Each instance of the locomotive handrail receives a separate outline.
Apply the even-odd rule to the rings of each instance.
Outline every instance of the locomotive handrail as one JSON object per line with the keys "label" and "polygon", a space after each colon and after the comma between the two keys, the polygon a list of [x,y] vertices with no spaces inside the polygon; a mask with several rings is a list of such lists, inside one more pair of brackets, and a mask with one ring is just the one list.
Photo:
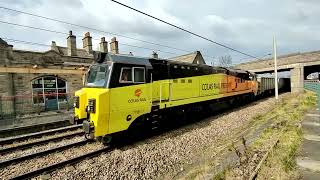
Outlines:
{"label": "locomotive handrail", "polygon": [[162,84],[169,84],[169,99],[168,97],[169,101],[171,101],[172,87],[172,83],[170,79],[169,82],[161,82],[160,85],[160,97],[159,101],[161,105],[162,100],[161,96],[162,98]]}

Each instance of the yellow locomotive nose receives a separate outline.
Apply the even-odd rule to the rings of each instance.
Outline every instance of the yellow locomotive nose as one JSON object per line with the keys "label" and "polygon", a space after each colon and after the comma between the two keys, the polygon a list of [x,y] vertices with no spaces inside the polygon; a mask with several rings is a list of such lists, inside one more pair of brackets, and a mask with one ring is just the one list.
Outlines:
{"label": "yellow locomotive nose", "polygon": [[85,108],[86,108],[87,100],[86,93],[85,89],[81,89],[81,90],[75,92],[74,103],[74,107],[75,115],[71,121],[72,124],[80,124],[85,120],[87,119],[87,114]]}
{"label": "yellow locomotive nose", "polygon": [[102,136],[108,133],[109,115],[109,91],[108,89],[100,88],[83,88],[86,93],[87,100],[86,103],[84,110],[85,110],[87,119],[83,122],[83,128],[87,136],[88,137],[92,138]]}

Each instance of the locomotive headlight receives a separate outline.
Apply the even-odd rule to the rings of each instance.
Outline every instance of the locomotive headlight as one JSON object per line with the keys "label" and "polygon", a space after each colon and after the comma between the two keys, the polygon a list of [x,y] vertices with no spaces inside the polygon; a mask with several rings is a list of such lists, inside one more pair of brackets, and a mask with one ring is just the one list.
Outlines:
{"label": "locomotive headlight", "polygon": [[74,108],[79,108],[79,96],[75,96],[74,99]]}
{"label": "locomotive headlight", "polygon": [[90,113],[91,111],[91,113],[95,113],[96,104],[96,100],[94,99],[90,99],[88,100],[88,104],[87,109],[88,107],[87,111]]}

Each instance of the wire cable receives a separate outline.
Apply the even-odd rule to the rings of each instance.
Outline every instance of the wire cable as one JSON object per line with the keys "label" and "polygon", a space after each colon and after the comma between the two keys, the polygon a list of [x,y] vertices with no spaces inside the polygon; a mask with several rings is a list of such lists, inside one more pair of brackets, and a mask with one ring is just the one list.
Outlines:
{"label": "wire cable", "polygon": [[[67,35],[69,35],[69,34],[64,32],[53,30],[51,30],[43,28],[32,26],[25,25],[9,22],[0,20],[0,23],[16,26],[26,28],[37,30],[44,31],[52,33]],[[158,52],[167,53],[165,54],[181,55],[178,53],[172,52],[160,50],[161,49],[147,48],[149,47],[138,46],[124,43],[120,43],[118,44],[126,46],[131,47],[143,49],[150,50]],[[206,57],[214,59],[214,57],[203,54],[204,57]],[[84,38],[84,36],[79,35],[75,35],[75,36]],[[93,40],[101,41],[100,40],[100,39],[93,38]],[[187,52],[190,53],[190,51]]]}
{"label": "wire cable", "polygon": [[178,48],[170,46],[148,41],[142,40],[140,39],[127,36],[112,32],[110,32],[89,27],[88,26],[80,25],[61,20],[48,17],[35,14],[27,12],[0,6],[0,9],[4,9],[10,11],[19,13],[35,17],[52,21],[58,22],[64,24],[69,25],[86,29],[92,30],[97,32],[109,34],[125,38],[150,44],[154,45],[168,48],[177,50],[186,52],[190,52],[190,51],[183,49]]}
{"label": "wire cable", "polygon": [[111,0],[111,1],[128,8],[142,14],[152,18],[169,25],[176,28],[193,35],[208,41],[225,48],[239,53],[253,58],[258,59],[258,58],[254,56],[244,52],[238,50],[223,44],[212,40],[203,36],[200,35],[192,32],[183,28],[168,22],[153,16],[143,12],[134,8],[119,2],[114,0]]}
{"label": "wire cable", "polygon": [[[62,34],[65,35],[70,35],[67,33],[54,30],[51,30],[43,28],[33,26],[29,26],[15,23],[9,22],[4,21],[0,20],[0,23],[16,26],[26,28],[37,30],[44,31],[52,33]],[[133,45],[124,43],[118,43],[121,45],[137,48],[149,50],[170,54],[174,54],[177,55],[178,53],[171,52],[167,51],[159,50],[161,49],[156,49],[140,46]],[[101,41],[100,40],[100,39],[93,38],[93,40]],[[76,36],[84,38],[83,37],[85,36],[75,35]]]}
{"label": "wire cable", "polygon": [[33,45],[40,46],[51,47],[51,45],[44,44],[40,43],[27,41],[14,39],[10,38],[2,37],[1,38],[6,40],[6,41],[19,43]]}

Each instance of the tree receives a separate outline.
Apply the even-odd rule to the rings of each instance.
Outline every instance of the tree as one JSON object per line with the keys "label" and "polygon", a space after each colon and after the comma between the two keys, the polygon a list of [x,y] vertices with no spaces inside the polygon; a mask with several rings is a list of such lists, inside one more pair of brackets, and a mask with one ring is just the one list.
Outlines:
{"label": "tree", "polygon": [[224,56],[220,56],[219,59],[219,66],[224,67],[231,67],[232,65],[232,57],[230,55],[226,55]]}

